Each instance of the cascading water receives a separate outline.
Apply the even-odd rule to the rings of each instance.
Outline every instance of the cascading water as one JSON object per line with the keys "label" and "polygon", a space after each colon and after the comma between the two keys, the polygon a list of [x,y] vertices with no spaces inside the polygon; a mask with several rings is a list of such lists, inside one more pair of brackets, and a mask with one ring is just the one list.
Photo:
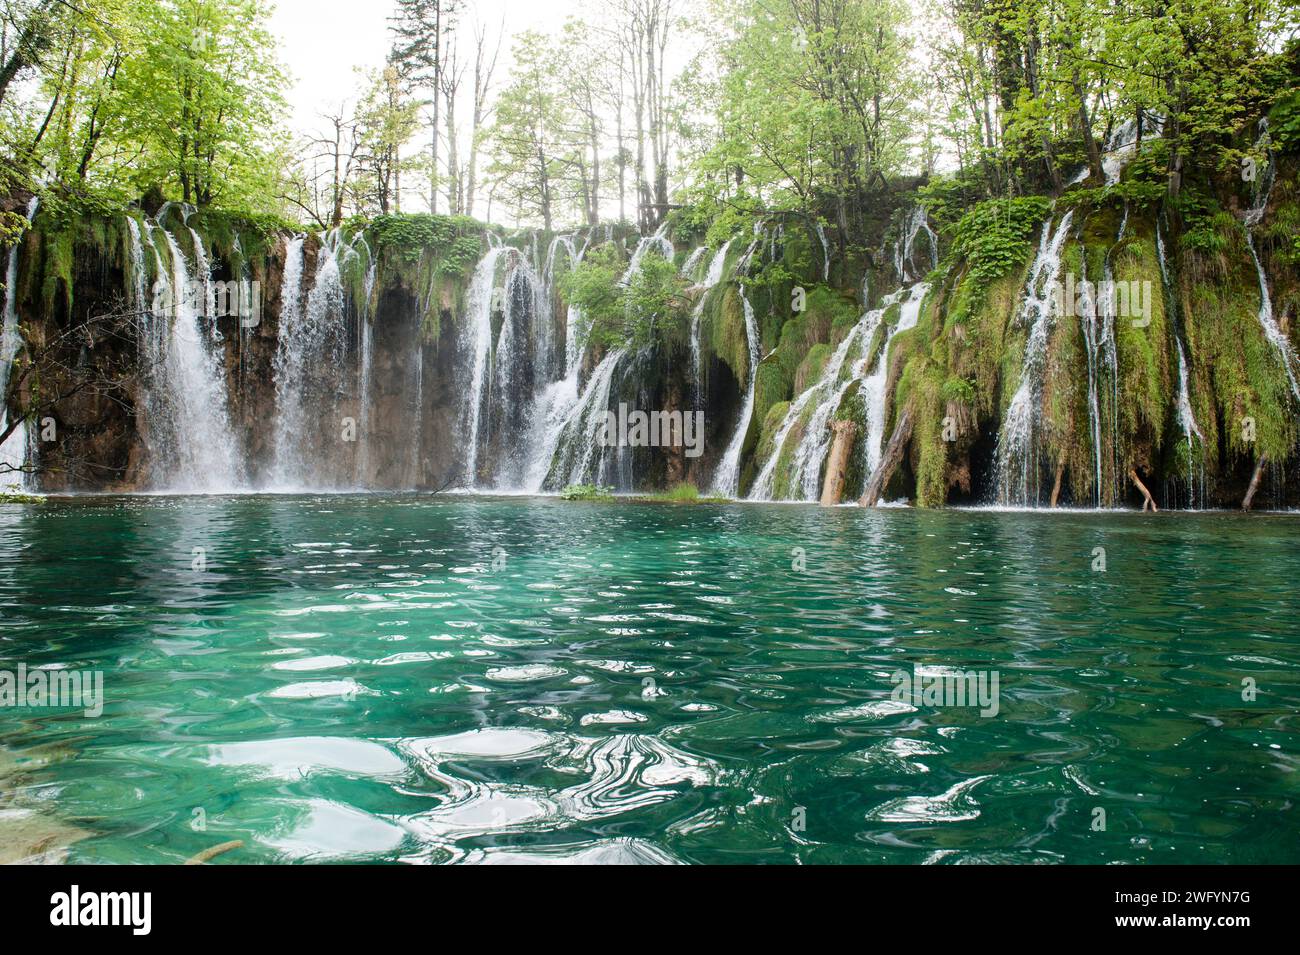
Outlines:
{"label": "cascading water", "polygon": [[[748,497],[752,500],[816,500],[819,496],[822,471],[832,443],[830,424],[853,384],[860,383],[859,393],[865,412],[867,431],[863,438],[868,475],[879,464],[887,406],[885,391],[889,349],[896,335],[916,326],[928,286],[921,283],[886,296],[878,308],[867,311],[834,350],[817,382],[800,394],[791,404],[774,437],[772,450],[759,472]],[[901,302],[897,320],[882,343],[871,375],[867,375],[872,342],[891,307]],[[778,481],[777,468],[784,457],[787,471]],[[797,428],[799,437],[792,448],[785,450]]]}
{"label": "cascading water", "polygon": [[920,310],[929,287],[926,283],[918,283],[908,290],[899,292],[882,303],[882,313],[888,306],[902,297],[899,318],[882,348],[877,364],[871,376],[864,381],[861,391],[866,412],[867,432],[865,443],[866,466],[864,474],[870,476],[880,464],[883,452],[887,405],[886,387],[889,367],[888,358],[890,348],[896,336],[903,332],[915,327],[919,320]]}
{"label": "cascading water", "polygon": [[[172,233],[160,225],[165,219],[165,206],[152,228],[162,234],[170,256],[170,272],[159,263],[159,289],[165,309],[151,312],[147,333],[142,336],[145,347],[145,377],[144,402],[151,471],[150,482],[155,489],[182,492],[221,492],[241,488],[244,483],[243,455],[235,439],[228,413],[225,377],[221,363],[215,322],[197,306],[210,301],[210,276],[191,277],[189,263]],[[195,260],[206,263],[201,241],[195,240]]]}
{"label": "cascading water", "polygon": [[550,449],[547,473],[541,486],[555,491],[569,484],[598,483],[604,478],[607,448],[602,447],[600,440],[614,380],[627,353],[623,348],[607,353],[594,369],[582,393],[558,427],[554,444]]}
{"label": "cascading water", "polygon": [[920,276],[914,275],[912,269],[917,237],[922,233],[926,234],[929,250],[930,268],[935,269],[938,264],[938,238],[928,221],[928,215],[924,206],[918,204],[904,222],[902,231],[894,246],[894,263],[898,281],[902,284],[915,282]]}
{"label": "cascading water", "polygon": [[620,281],[620,285],[627,285],[639,270],[644,255],[652,248],[656,249],[663,258],[670,262],[674,260],[675,250],[673,244],[667,237],[668,223],[666,220],[654,234],[640,239],[630,259],[627,267]]}
{"label": "cascading water", "polygon": [[[466,450],[465,482],[471,487],[488,484],[487,472],[491,472],[491,486],[499,491],[538,491],[549,472],[550,458],[558,443],[557,435],[577,404],[585,331],[579,310],[568,307],[562,341],[554,320],[558,266],[563,254],[570,270],[580,263],[588,244],[579,248],[574,235],[553,238],[539,272],[514,247],[491,247],[476,268],[467,297],[467,318],[462,335],[461,350],[467,357],[470,389],[460,416],[460,434]],[[493,331],[494,315],[501,317],[497,332]]]}
{"label": "cascading water", "polygon": [[856,367],[847,377],[841,374],[852,354],[854,362],[861,362],[884,313],[883,307],[864,314],[832,354],[818,380],[793,400],[774,437],[772,452],[759,471],[749,495],[750,500],[772,500],[776,494],[776,470],[791,433],[797,425],[807,417],[799,443],[791,454],[792,465],[787,484],[790,491],[801,490],[801,499],[808,499],[806,476],[815,462],[817,476],[821,469],[823,454],[813,454],[813,449],[825,443],[820,432],[824,430],[833,412],[837,409],[848,386],[860,377],[860,369]]}
{"label": "cascading water", "polygon": [[[1257,184],[1255,202],[1246,214],[1244,220],[1247,244],[1257,271],[1261,302],[1258,314],[1258,319],[1266,337],[1275,350],[1286,374],[1294,399],[1300,404],[1300,385],[1297,378],[1297,358],[1286,335],[1281,329],[1274,314],[1268,278],[1258,253],[1254,239],[1254,230],[1262,220],[1267,208],[1275,177],[1274,165],[1270,151],[1268,162]],[[1269,135],[1267,121],[1261,120],[1261,135],[1256,145],[1267,149]]]}
{"label": "cascading water", "polygon": [[819,219],[816,223],[816,230],[823,252],[823,282],[829,281],[830,262],[831,262],[829,242],[825,232],[824,224]]}
{"label": "cascading water", "polygon": [[505,246],[493,246],[484,256],[477,265],[467,296],[468,321],[464,324],[464,338],[461,346],[471,357],[469,388],[461,417],[461,436],[466,456],[464,479],[471,487],[477,482],[478,472],[480,435],[483,431],[483,419],[491,379],[492,315],[496,285],[497,266],[502,257],[515,251]]}
{"label": "cascading water", "polygon": [[[1099,508],[1115,500],[1116,489],[1112,482],[1110,493],[1106,493],[1104,450],[1109,441],[1112,480],[1118,471],[1118,359],[1115,333],[1117,303],[1112,262],[1113,251],[1123,240],[1126,232],[1129,212],[1126,205],[1114,246],[1105,253],[1100,294],[1095,294],[1088,278],[1086,257],[1082,260],[1080,321],[1085,343],[1088,375],[1089,430],[1093,452],[1094,472],[1093,478],[1094,504]],[[1103,372],[1108,376],[1110,388],[1107,402],[1103,402],[1100,389]],[[1105,428],[1106,404],[1110,412],[1109,428]]]}
{"label": "cascading water", "polygon": [[278,346],[274,364],[277,396],[275,483],[285,483],[298,477],[300,469],[293,459],[302,422],[295,427],[291,420],[302,413],[301,379],[305,371],[303,351],[300,346],[300,330],[303,324],[302,281],[305,264],[304,236],[299,235],[288,241],[282,283]]}
{"label": "cascading water", "polygon": [[[585,343],[585,330],[580,310],[575,306],[567,305],[565,326],[564,375],[557,380],[544,382],[538,389],[529,418],[531,435],[523,450],[521,489],[534,494],[543,488],[554,456],[579,400],[578,389]],[[552,243],[552,259],[556,242],[567,251],[570,269],[577,268],[585,254],[590,238],[578,249],[573,236],[561,236]],[[555,294],[555,275],[552,261],[548,261],[542,291],[548,303],[553,302]]]}
{"label": "cascading water", "polygon": [[1025,506],[1038,500],[1040,485],[1038,473],[1038,427],[1048,339],[1054,319],[1058,296],[1054,293],[1061,266],[1061,254],[1073,216],[1072,211],[1065,214],[1053,233],[1051,220],[1043,226],[1039,250],[1029,276],[1020,313],[1021,322],[1029,326],[1019,385],[1008,407],[998,439],[996,454],[997,487],[999,503]]}
{"label": "cascading water", "polygon": [[375,285],[378,261],[366,243],[369,261],[364,284],[364,300],[361,304],[358,317],[359,326],[358,337],[360,348],[358,379],[358,425],[360,430],[356,472],[354,481],[357,486],[365,486],[370,482],[372,418],[373,414],[371,393],[374,356],[374,328],[371,312],[371,301]]}
{"label": "cascading water", "polygon": [[712,290],[721,283],[729,248],[734,240],[728,239],[712,257],[703,281],[696,286],[699,297],[692,311],[690,341],[693,374],[694,406],[697,410],[702,407],[703,399],[702,391],[703,381],[701,362],[700,333],[700,324],[707,301]]}
{"label": "cascading water", "polygon": [[[0,327],[0,434],[8,428],[8,411],[6,400],[12,366],[22,344],[17,312],[18,271],[21,234],[15,238],[9,251],[5,276],[5,297],[3,309],[3,323]],[[32,485],[26,469],[29,459],[29,448],[26,421],[19,421],[5,442],[0,443],[0,487],[13,486],[24,491]],[[24,213],[29,224],[33,221],[39,206],[39,197],[33,196]]]}
{"label": "cascading water", "polygon": [[748,350],[748,371],[746,391],[738,424],[718,466],[714,481],[715,490],[723,496],[735,497],[739,489],[741,456],[753,414],[758,364],[760,359],[760,347],[759,332],[754,312],[747,296],[742,288],[741,295]]}
{"label": "cascading water", "polygon": [[[1177,301],[1170,278],[1162,227],[1157,222],[1156,237],[1157,251],[1166,301],[1171,314],[1175,316],[1174,327],[1178,364],[1178,388],[1177,411],[1179,426],[1183,432],[1187,450],[1188,508],[1195,508],[1198,499],[1203,502],[1205,498],[1205,457],[1204,436],[1195,418],[1190,396],[1188,359],[1183,329],[1177,319],[1176,305]],[[1200,471],[1199,492],[1194,470],[1195,453],[1199,442],[1200,451]]]}
{"label": "cascading water", "polygon": [[707,253],[707,246],[699,246],[692,250],[684,261],[679,273],[680,276],[698,284],[700,278],[697,273],[701,262]]}
{"label": "cascading water", "polygon": [[537,395],[560,371],[549,303],[550,292],[534,269],[522,259],[514,258],[505,276],[501,327],[493,353],[493,379],[488,411],[490,416],[495,485],[500,490],[522,490],[531,467]]}

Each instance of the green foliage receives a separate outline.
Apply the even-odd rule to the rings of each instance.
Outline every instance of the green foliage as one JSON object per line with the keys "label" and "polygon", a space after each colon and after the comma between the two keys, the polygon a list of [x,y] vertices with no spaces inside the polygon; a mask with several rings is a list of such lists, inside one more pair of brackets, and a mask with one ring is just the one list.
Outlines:
{"label": "green foliage", "polygon": [[952,376],[944,381],[941,391],[942,398],[946,402],[958,402],[966,404],[972,404],[975,397],[975,389],[972,383],[963,378]]}
{"label": "green foliage", "polygon": [[650,501],[666,503],[686,503],[690,504],[703,503],[725,502],[727,498],[702,495],[695,484],[688,482],[681,482],[666,490],[648,495],[645,499]]}
{"label": "green foliage", "polygon": [[861,0],[851,3],[838,2],[815,15],[800,4],[771,4],[758,0],[723,0],[716,17],[736,27],[719,52],[721,71],[716,84],[700,92],[717,103],[717,136],[702,149],[696,164],[700,193],[718,205],[813,212],[821,202],[856,204],[874,175],[897,173],[906,159],[908,138],[912,132],[917,76],[909,58],[908,9],[900,0]]}
{"label": "green foliage", "polygon": [[43,496],[30,494],[22,492],[19,485],[12,484],[0,489],[0,505],[22,505],[41,504],[46,500]]}
{"label": "green foliage", "polygon": [[612,487],[587,484],[567,485],[561,492],[561,499],[568,501],[595,501],[612,500],[614,491]]}
{"label": "green foliage", "polygon": [[564,275],[560,282],[561,293],[566,301],[578,309],[593,339],[608,346],[639,349],[669,339],[682,331],[686,316],[675,266],[652,249],[647,252],[626,285],[620,284],[624,267],[616,247],[606,243],[588,253],[578,267]]}
{"label": "green foliage", "polygon": [[407,265],[417,264],[426,253],[432,253],[437,261],[437,274],[457,278],[470,274],[482,254],[482,224],[469,217],[422,214],[380,214],[368,226],[375,254],[386,254]]}
{"label": "green foliage", "polygon": [[1294,89],[1282,97],[1272,108],[1269,113],[1269,130],[1272,140],[1280,149],[1292,153],[1300,152],[1300,89]]}
{"label": "green foliage", "polygon": [[1050,212],[1050,200],[1042,196],[1028,196],[1012,199],[994,199],[980,203],[964,215],[954,228],[951,254],[966,259],[973,277],[982,282],[992,282],[1023,263],[1033,250],[1032,238],[1038,227]]}

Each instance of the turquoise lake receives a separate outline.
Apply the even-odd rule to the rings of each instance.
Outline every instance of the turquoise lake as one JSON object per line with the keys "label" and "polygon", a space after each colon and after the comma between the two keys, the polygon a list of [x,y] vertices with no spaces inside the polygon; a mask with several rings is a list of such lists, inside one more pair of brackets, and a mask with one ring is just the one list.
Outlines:
{"label": "turquoise lake", "polygon": [[[571,502],[543,498],[357,496],[87,497],[0,508],[0,665],[103,671],[103,715],[68,709],[0,707],[0,818],[14,831],[57,831],[72,863],[174,863],[227,840],[244,841],[216,863],[594,861],[668,863],[1300,863],[1298,727],[1300,723],[1300,537],[1294,515],[875,510],[768,505]],[[921,666],[998,674],[999,712],[893,701],[891,674]]]}

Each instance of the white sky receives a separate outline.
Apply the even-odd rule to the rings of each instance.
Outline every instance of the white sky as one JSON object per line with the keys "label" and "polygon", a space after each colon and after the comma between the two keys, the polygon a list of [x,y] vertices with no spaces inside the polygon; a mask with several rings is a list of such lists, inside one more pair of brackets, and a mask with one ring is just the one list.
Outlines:
{"label": "white sky", "polygon": [[[396,0],[278,0],[270,20],[270,30],[277,38],[279,60],[291,79],[284,94],[289,106],[288,127],[293,134],[312,135],[328,129],[321,115],[338,110],[343,102],[354,103],[361,86],[356,70],[382,67],[391,44],[389,22]],[[501,47],[492,81],[494,95],[508,83],[512,65],[511,49],[513,37],[529,29],[555,34],[570,16],[599,14],[606,0],[462,0],[459,27],[462,60],[472,59],[475,23],[492,41],[501,29]],[[690,42],[669,45],[669,60],[681,60],[679,67],[692,53]],[[699,0],[674,0],[674,12],[681,14],[700,10]],[[403,189],[403,208],[417,209],[423,200]],[[489,210],[476,206],[476,214],[483,215]],[[494,209],[493,219],[501,217],[502,210]],[[912,0],[914,11],[920,0]]]}
{"label": "white sky", "polygon": [[[389,20],[395,5],[393,0],[279,0],[271,18],[271,31],[280,39],[279,58],[294,82],[286,92],[291,112],[291,130],[305,134],[319,127],[321,110],[335,108],[342,100],[354,100],[357,86],[354,68],[376,68],[382,66],[391,42]],[[508,73],[511,36],[531,28],[549,33],[585,6],[577,0],[466,0],[461,16],[466,48],[462,55],[473,55],[468,47],[473,35],[472,25],[475,20],[487,27],[490,37],[504,20],[506,33],[493,84],[499,88]],[[592,0],[584,5],[590,10]]]}

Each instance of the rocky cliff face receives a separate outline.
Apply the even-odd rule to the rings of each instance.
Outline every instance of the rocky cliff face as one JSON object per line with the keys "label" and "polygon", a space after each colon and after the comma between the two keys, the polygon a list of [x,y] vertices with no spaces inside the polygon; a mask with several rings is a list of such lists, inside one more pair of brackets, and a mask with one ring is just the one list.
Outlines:
{"label": "rocky cliff face", "polygon": [[[1039,199],[987,203],[951,221],[932,223],[904,193],[882,200],[878,240],[869,249],[843,250],[815,224],[792,217],[762,221],[752,233],[700,250],[700,235],[666,233],[653,242],[680,270],[680,321],[636,351],[585,339],[560,282],[591,248],[610,240],[635,259],[637,239],[612,232],[499,237],[468,221],[394,216],[365,228],[306,238],[176,206],[116,215],[78,212],[51,200],[19,243],[12,306],[34,369],[12,389],[10,413],[42,408],[27,424],[41,491],[168,489],[184,468],[227,458],[240,489],[446,488],[551,489],[584,480],[639,491],[690,481],[705,489],[727,480],[739,497],[818,500],[834,448],[833,498],[857,499],[875,476],[884,497],[934,506],[950,503],[1141,505],[1147,487],[1162,506],[1236,506],[1258,476],[1261,504],[1285,505],[1296,498],[1287,477],[1297,439],[1294,321],[1300,294],[1293,226],[1300,218],[1294,170],[1282,161],[1263,192],[1221,200],[1217,212],[1170,205],[1155,193],[1102,187],[1074,189],[1055,203]],[[261,314],[200,316],[195,348],[160,348],[156,336],[180,326],[155,310],[159,288],[194,283],[255,282]],[[597,439],[598,418],[620,407],[704,415],[704,454],[687,457],[682,447],[608,448]],[[164,436],[212,411],[212,394],[227,420],[204,434],[224,443],[206,458]]]}

